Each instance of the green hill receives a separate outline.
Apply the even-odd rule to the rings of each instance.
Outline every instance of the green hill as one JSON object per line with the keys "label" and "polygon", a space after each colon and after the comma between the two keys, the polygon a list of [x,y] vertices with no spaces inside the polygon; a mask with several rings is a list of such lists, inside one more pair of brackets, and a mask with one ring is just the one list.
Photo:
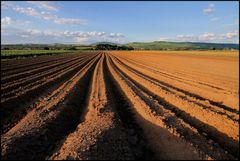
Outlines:
{"label": "green hill", "polygon": [[187,42],[173,42],[159,41],[155,41],[153,42],[134,42],[126,44],[127,46],[131,46],[135,49],[150,50],[212,50],[217,49],[215,50],[232,49],[239,49],[239,44],[232,44],[214,43],[205,43]]}
{"label": "green hill", "polygon": [[173,42],[159,41],[155,41],[153,42],[133,42],[125,44],[118,44],[110,42],[99,42],[92,44],[88,45],[74,44],[1,44],[1,49],[12,50],[44,50],[46,47],[50,50],[99,50],[131,50],[183,50],[229,50],[233,49],[235,50],[239,50],[239,44],[235,44],[213,43],[208,43],[186,42]]}

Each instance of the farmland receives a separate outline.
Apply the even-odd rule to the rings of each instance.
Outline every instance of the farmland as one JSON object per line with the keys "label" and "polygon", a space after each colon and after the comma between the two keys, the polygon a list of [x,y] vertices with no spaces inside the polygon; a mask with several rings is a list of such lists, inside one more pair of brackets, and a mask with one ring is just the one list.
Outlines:
{"label": "farmland", "polygon": [[1,57],[2,59],[7,58],[5,59],[13,58],[30,57],[46,55],[50,55],[71,53],[75,52],[77,51],[69,50],[1,50]]}
{"label": "farmland", "polygon": [[1,61],[1,159],[139,159],[239,159],[239,56],[237,51],[105,51],[85,52],[80,53],[48,55],[24,59]]}

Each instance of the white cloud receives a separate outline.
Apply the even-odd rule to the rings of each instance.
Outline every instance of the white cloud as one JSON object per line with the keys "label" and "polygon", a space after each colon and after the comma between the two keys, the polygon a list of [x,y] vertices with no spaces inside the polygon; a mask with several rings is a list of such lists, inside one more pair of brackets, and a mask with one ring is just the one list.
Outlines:
{"label": "white cloud", "polygon": [[73,35],[73,33],[69,31],[66,31],[62,32],[62,35],[67,36],[67,37]]}
{"label": "white cloud", "polygon": [[59,17],[56,15],[49,12],[43,11],[40,12],[33,8],[29,7],[25,8],[21,7],[16,6],[18,7],[14,7],[13,10],[19,13],[26,14],[24,15],[32,16],[38,18],[40,18],[46,20],[51,20],[55,23],[57,24],[74,25],[83,25],[87,24],[87,21],[82,19],[66,18]]}
{"label": "white cloud", "polygon": [[49,12],[42,11],[41,13],[41,17],[46,20],[50,20],[58,18],[57,17],[57,16],[52,14]]}
{"label": "white cloud", "polygon": [[89,38],[77,37],[75,37],[74,40],[76,43],[87,43],[89,40]]}
{"label": "white cloud", "polygon": [[87,32],[81,32],[77,31],[73,32],[67,31],[63,31],[65,32],[61,32],[61,35],[65,37],[69,37],[73,38],[73,40],[77,43],[90,43],[102,41],[108,41],[117,43],[121,43],[126,42],[125,37],[123,34],[117,33],[112,33],[108,34],[105,32],[99,32],[95,31]]}
{"label": "white cloud", "polygon": [[190,34],[186,35],[177,35],[177,38],[190,38],[190,39],[194,37],[194,35]]}
{"label": "white cloud", "polygon": [[217,37],[214,33],[208,32],[205,33],[201,35],[185,34],[178,35],[176,36],[176,40],[193,42],[209,42],[217,39]]}
{"label": "white cloud", "polygon": [[17,33],[18,36],[26,38],[40,36],[42,35],[42,31],[35,29],[26,29],[28,30],[20,31],[18,32],[20,33]]}
{"label": "white cloud", "polygon": [[87,35],[90,36],[98,36],[98,33],[95,31],[91,32],[87,32]]}
{"label": "white cloud", "polygon": [[200,36],[200,40],[207,40],[207,41],[216,39],[216,35],[214,33],[208,32],[209,33],[204,33],[204,34]]}
{"label": "white cloud", "polygon": [[105,35],[107,33],[103,32],[98,32],[94,31],[92,32],[88,32],[86,33],[88,37],[89,35],[90,37],[93,36],[100,36],[100,37]]}
{"label": "white cloud", "polygon": [[5,26],[5,25],[9,25],[13,22],[12,21],[11,17],[7,17],[7,16],[3,18],[1,18],[1,24]]}
{"label": "white cloud", "polygon": [[55,23],[60,24],[67,24],[78,25],[76,24],[81,25],[86,24],[86,20],[77,19],[67,18],[56,18],[54,21]]}
{"label": "white cloud", "polygon": [[62,36],[70,37],[83,38],[100,38],[104,36],[106,36],[106,32],[99,32],[95,31],[87,32],[81,32],[77,31],[73,32],[68,31],[65,31],[60,33]]}
{"label": "white cloud", "polygon": [[60,33],[55,31],[49,30],[45,30],[42,32],[44,36],[50,36],[59,37],[62,35]]}
{"label": "white cloud", "polygon": [[42,31],[35,29],[28,29],[27,31],[30,35],[35,36],[39,35],[43,32]]}
{"label": "white cloud", "polygon": [[181,35],[177,35],[176,38],[177,40],[186,41],[197,41],[198,39],[198,37],[192,34],[179,34]]}
{"label": "white cloud", "polygon": [[26,29],[8,28],[4,28],[5,35],[8,35],[15,36],[17,40],[18,38],[25,42],[29,42],[40,43],[36,41],[40,41],[41,44],[43,40],[44,41],[48,41],[52,43],[56,42],[61,43],[91,43],[101,41],[107,41],[120,43],[125,42],[125,39],[122,33],[120,37],[112,37],[109,35],[119,35],[119,33],[113,33],[109,34],[105,32],[101,31],[100,32],[96,31],[83,32],[81,31],[62,31],[54,30],[46,29],[48,30],[30,29]]}
{"label": "white cloud", "polygon": [[209,6],[207,8],[203,9],[203,13],[206,14],[210,14],[214,13],[216,9],[215,10],[215,5],[213,4],[209,4]]}
{"label": "white cloud", "polygon": [[27,1],[28,3],[36,5],[37,7],[52,11],[58,11],[59,8],[55,6],[54,6],[52,2],[44,1]]}
{"label": "white cloud", "polygon": [[239,31],[237,30],[233,31],[232,31],[222,35],[223,38],[227,39],[238,38],[239,36]]}
{"label": "white cloud", "polygon": [[22,20],[18,19],[20,20],[15,20],[10,17],[6,16],[6,17],[1,18],[1,25],[4,26],[8,25],[9,26],[20,26],[24,25],[29,24],[32,22],[27,20]]}
{"label": "white cloud", "polygon": [[98,32],[98,36],[102,36],[106,34],[105,32]]}
{"label": "white cloud", "polygon": [[[24,38],[37,38],[35,37],[40,36],[42,35],[42,31],[41,31],[37,29],[26,29],[26,30],[14,28],[10,28],[9,31],[9,32],[12,36],[16,36]],[[6,31],[8,30],[7,28]]]}
{"label": "white cloud", "polygon": [[239,32],[238,30],[234,30],[223,34],[216,34],[212,32],[207,32],[200,35],[186,34],[181,34],[176,36],[174,40],[174,38],[172,39],[168,38],[169,41],[176,41],[180,42],[184,41],[195,42],[211,42],[232,43],[240,42],[238,41],[239,37]]}
{"label": "white cloud", "polygon": [[38,16],[40,15],[38,11],[33,8],[29,7],[25,8],[21,7],[14,7],[13,10],[15,10],[17,12],[25,14],[29,16],[39,17]]}
{"label": "white cloud", "polygon": [[120,33],[110,33],[109,37],[117,38],[120,37],[124,37],[124,35]]}

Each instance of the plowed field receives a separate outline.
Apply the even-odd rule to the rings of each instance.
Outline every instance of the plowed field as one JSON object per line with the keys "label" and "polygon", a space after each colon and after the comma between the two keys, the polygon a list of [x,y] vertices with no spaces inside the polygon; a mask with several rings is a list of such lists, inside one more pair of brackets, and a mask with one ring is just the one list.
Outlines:
{"label": "plowed field", "polygon": [[198,54],[188,54],[173,52],[94,52],[66,55],[44,56],[19,60],[1,61],[1,159],[137,159],[239,159],[239,57],[222,55],[217,53],[203,51]]}

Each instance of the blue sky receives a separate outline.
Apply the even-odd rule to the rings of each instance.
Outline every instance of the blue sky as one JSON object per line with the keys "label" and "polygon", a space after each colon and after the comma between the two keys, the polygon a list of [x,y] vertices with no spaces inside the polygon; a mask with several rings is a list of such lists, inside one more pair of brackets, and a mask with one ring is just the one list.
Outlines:
{"label": "blue sky", "polygon": [[23,2],[14,2],[6,1],[1,3],[1,37],[2,43],[67,43],[88,44],[100,41],[109,41],[119,43],[146,41],[173,41],[210,42],[233,43],[239,43],[239,2],[217,2],[215,1],[199,2],[133,2],[70,2],[66,1],[36,2],[27,1]]}

